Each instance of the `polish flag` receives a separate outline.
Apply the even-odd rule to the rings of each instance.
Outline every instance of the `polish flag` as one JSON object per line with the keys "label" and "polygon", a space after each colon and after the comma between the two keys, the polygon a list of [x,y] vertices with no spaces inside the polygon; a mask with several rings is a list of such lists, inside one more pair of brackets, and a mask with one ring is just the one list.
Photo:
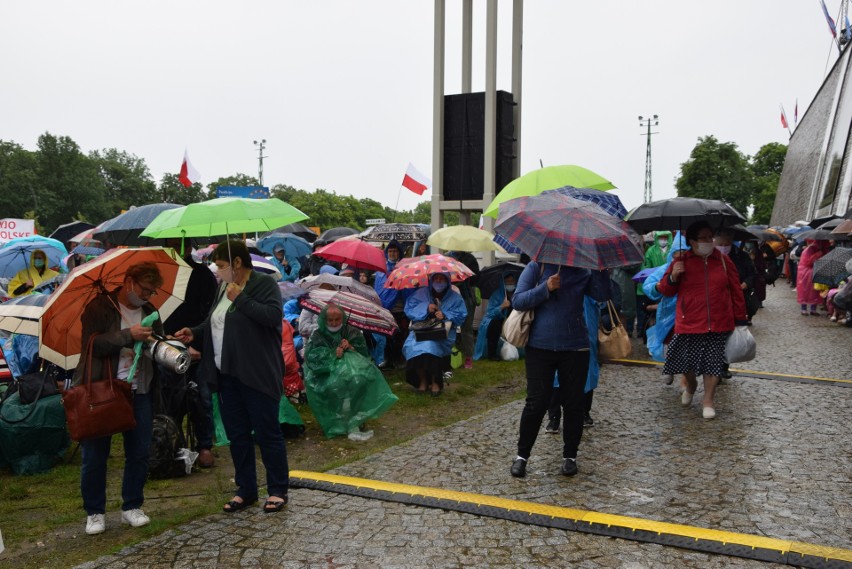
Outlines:
{"label": "polish flag", "polygon": [[789,127],[786,115],[782,106],[781,111],[781,115],[780,115],[782,127],[785,128],[789,128]]}
{"label": "polish flag", "polygon": [[423,194],[425,190],[430,189],[432,183],[430,179],[420,172],[410,163],[409,164],[406,173],[402,182],[402,186],[419,195]]}
{"label": "polish flag", "polygon": [[185,150],[184,158],[180,169],[179,180],[185,187],[189,187],[200,179],[200,174],[191,163],[188,156],[188,152]]}

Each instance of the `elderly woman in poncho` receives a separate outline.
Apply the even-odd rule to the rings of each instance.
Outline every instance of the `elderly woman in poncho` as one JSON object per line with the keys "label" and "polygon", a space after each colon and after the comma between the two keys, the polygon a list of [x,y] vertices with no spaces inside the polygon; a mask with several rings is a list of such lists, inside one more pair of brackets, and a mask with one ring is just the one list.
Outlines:
{"label": "elderly woman in poncho", "polygon": [[399,399],[391,392],[383,375],[372,362],[362,332],[348,324],[348,318],[341,307],[331,303],[323,309],[318,318],[318,325],[307,342],[305,350],[304,379],[309,403],[318,422],[328,438],[346,434],[353,440],[368,440],[372,435],[372,431],[361,431],[361,426],[366,420],[378,418]]}

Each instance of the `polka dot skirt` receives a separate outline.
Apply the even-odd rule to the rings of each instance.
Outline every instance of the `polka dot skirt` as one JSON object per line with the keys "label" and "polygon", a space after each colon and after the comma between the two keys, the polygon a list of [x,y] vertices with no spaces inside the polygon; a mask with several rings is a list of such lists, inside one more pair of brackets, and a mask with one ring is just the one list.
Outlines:
{"label": "polka dot skirt", "polygon": [[726,362],[725,353],[726,341],[730,333],[721,333],[710,332],[701,334],[675,334],[669,344],[663,371],[665,375],[680,374],[692,372],[698,375],[721,375]]}

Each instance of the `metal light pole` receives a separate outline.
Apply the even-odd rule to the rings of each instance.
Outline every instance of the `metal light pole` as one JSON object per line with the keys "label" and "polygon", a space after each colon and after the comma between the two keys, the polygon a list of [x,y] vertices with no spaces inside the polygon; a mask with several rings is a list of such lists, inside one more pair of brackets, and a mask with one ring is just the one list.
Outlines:
{"label": "metal light pole", "polygon": [[640,115],[638,118],[640,122],[640,127],[646,127],[646,133],[643,133],[642,136],[647,136],[646,155],[645,181],[644,190],[644,203],[648,203],[652,201],[652,165],[651,142],[652,134],[657,134],[657,132],[651,132],[652,123],[655,127],[659,124],[658,117],[656,114],[649,118],[644,118]]}
{"label": "metal light pole", "polygon": [[258,176],[258,182],[259,186],[263,187],[263,160],[265,157],[263,154],[266,142],[266,139],[262,139],[259,143],[256,139],[253,144],[258,147],[258,159],[259,163]]}

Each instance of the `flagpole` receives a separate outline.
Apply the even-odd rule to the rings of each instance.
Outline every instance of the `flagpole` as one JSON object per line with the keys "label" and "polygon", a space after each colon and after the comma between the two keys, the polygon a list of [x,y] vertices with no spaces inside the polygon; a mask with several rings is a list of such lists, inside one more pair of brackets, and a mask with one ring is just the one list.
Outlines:
{"label": "flagpole", "polygon": [[395,208],[394,209],[394,216],[392,220],[391,221],[392,223],[395,222],[395,218],[398,212],[398,206],[400,198],[402,187],[401,185],[398,191],[398,195]]}

